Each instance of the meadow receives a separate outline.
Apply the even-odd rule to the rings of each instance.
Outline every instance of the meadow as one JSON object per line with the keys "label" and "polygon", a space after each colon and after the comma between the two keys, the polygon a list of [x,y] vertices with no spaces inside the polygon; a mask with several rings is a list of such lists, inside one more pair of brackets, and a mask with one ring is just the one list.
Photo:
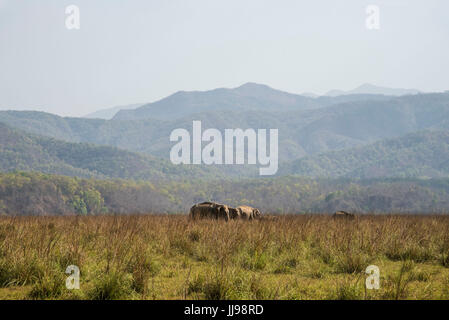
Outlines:
{"label": "meadow", "polygon": [[[0,299],[449,299],[449,216],[389,215],[373,215],[359,216],[355,220],[335,219],[328,215],[300,215],[268,216],[258,221],[222,221],[206,220],[191,222],[186,215],[148,215],[118,216],[0,217]],[[365,287],[366,269],[370,265],[377,265],[380,271],[380,288],[370,290]],[[66,267],[74,264],[80,268],[80,289],[66,289]]]}

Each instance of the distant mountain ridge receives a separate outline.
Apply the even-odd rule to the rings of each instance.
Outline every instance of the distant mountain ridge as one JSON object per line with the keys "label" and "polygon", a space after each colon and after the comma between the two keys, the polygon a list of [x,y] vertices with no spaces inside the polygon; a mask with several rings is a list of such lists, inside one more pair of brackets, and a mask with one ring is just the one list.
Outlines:
{"label": "distant mountain ridge", "polygon": [[249,82],[235,88],[219,88],[207,91],[180,91],[158,101],[150,103],[139,103],[108,108],[85,115],[84,118],[95,118],[109,120],[113,118],[124,120],[128,120],[140,118],[172,119],[166,115],[167,109],[176,118],[194,112],[204,112],[229,109],[238,111],[253,110],[269,110],[274,111],[277,107],[282,111],[289,109],[307,109],[320,107],[328,105],[323,97],[335,97],[353,95],[378,95],[397,96],[421,93],[414,89],[400,89],[376,86],[369,84],[364,84],[350,91],[332,90],[321,96],[311,93],[294,94],[274,89],[266,85]]}
{"label": "distant mountain ridge", "polygon": [[226,88],[219,88],[207,91],[181,91],[155,102],[147,104],[132,110],[121,110],[112,118],[115,120],[138,120],[152,118],[150,119],[167,120],[179,119],[192,114],[210,112],[250,112],[281,112],[311,110],[332,105],[338,103],[370,99],[375,100],[387,99],[380,95],[371,95],[357,94],[340,97],[316,97],[294,94],[274,89],[266,85],[254,83],[247,83],[239,87],[230,89]]}
{"label": "distant mountain ridge", "polygon": [[207,91],[180,91],[158,101],[144,105],[134,110],[121,110],[114,116],[113,120],[133,120],[147,118],[163,120],[170,120],[176,118],[181,118],[189,114],[206,112],[227,111],[272,111],[280,108],[284,109],[301,108],[309,109],[319,107],[319,105],[309,98],[273,89],[268,86],[254,83],[247,83],[239,87],[231,89],[225,88],[219,88]]}
{"label": "distant mountain ridge", "polygon": [[271,111],[247,110],[230,112],[229,110],[203,112],[188,114],[180,118],[175,117],[169,121],[142,117],[137,120],[110,120],[61,117],[46,113],[36,112],[0,111],[0,121],[25,131],[71,142],[85,142],[111,146],[135,152],[139,152],[167,159],[172,145],[169,139],[170,133],[177,128],[191,129],[193,120],[201,120],[203,129],[212,128],[222,130],[229,128],[277,128],[279,132],[279,162],[286,162],[307,156],[366,145],[383,139],[399,137],[409,133],[425,130],[449,130],[449,93],[435,93],[393,97],[373,95],[368,99],[363,95],[315,98],[325,107],[301,110]]}
{"label": "distant mountain ridge", "polygon": [[143,103],[138,103],[134,104],[120,106],[117,106],[96,111],[88,114],[83,117],[85,118],[93,118],[109,120],[113,118],[118,111],[122,110],[135,109],[143,105]]}
{"label": "distant mountain ridge", "polygon": [[409,89],[395,88],[383,87],[365,83],[354,89],[348,91],[338,90],[332,90],[327,92],[324,96],[332,96],[332,97],[344,95],[359,94],[378,94],[390,96],[401,96],[406,95],[417,94],[421,91],[414,89]]}

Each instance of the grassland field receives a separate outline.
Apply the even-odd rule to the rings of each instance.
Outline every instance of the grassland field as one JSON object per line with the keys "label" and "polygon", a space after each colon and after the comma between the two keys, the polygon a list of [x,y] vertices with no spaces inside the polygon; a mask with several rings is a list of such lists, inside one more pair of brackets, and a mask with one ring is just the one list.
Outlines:
{"label": "grassland field", "polygon": [[[147,215],[122,216],[0,217],[0,299],[449,299],[449,216],[405,215],[373,215],[359,216],[354,220],[334,219],[328,215],[301,215],[269,216],[257,221],[218,221],[212,220],[190,221],[186,215]],[[380,271],[380,288],[370,290],[365,287],[366,276],[365,269],[370,265],[377,265]],[[71,264],[80,268],[80,289],[66,289],[66,269]]]}

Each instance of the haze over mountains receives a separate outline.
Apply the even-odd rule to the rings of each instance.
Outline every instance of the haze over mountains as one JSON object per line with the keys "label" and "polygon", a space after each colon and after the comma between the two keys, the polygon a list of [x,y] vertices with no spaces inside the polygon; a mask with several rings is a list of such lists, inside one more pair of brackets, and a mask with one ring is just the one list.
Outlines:
{"label": "haze over mountains", "polygon": [[393,88],[383,87],[365,83],[356,88],[352,90],[347,91],[339,90],[331,90],[324,95],[329,96],[349,95],[354,94],[379,94],[393,96],[400,96],[404,95],[417,94],[421,91],[414,89],[409,89]]}
{"label": "haze over mountains", "polygon": [[[92,175],[129,178],[170,177],[170,172],[160,173],[161,166],[166,166],[172,144],[169,140],[170,132],[178,127],[192,131],[192,120],[201,120],[203,129],[212,128],[223,130],[227,128],[277,128],[279,132],[279,174],[293,174],[316,177],[448,177],[449,154],[445,151],[449,142],[446,132],[449,128],[449,92],[418,94],[412,90],[390,90],[391,95],[386,95],[377,87],[363,86],[354,90],[357,94],[310,97],[283,92],[261,84],[249,83],[233,89],[221,88],[203,92],[179,92],[159,101],[128,110],[120,110],[111,120],[63,117],[41,112],[25,111],[0,111],[0,123],[37,135],[50,137],[62,141],[42,144],[43,138],[31,138],[31,143],[23,147],[23,153],[38,151],[59,168],[64,167],[68,174],[86,176]],[[114,175],[111,170],[104,172],[98,167],[77,163],[61,158],[67,150],[74,150],[100,147],[73,145],[67,147],[66,143],[87,143],[118,148],[126,151],[107,149],[125,168],[128,157],[135,159],[143,169],[132,174]],[[221,171],[235,177],[254,175],[254,171],[241,168],[200,166],[202,171],[195,174],[214,177]],[[17,169],[41,169],[34,162],[26,167],[17,165]],[[147,156],[131,154],[132,151],[147,154],[150,158],[140,158]],[[147,173],[154,165],[158,172]],[[114,164],[106,164],[103,160],[98,162],[113,168]],[[9,159],[8,171],[14,167]],[[190,175],[179,170],[178,175]],[[50,153],[47,148],[50,144],[53,148]],[[15,150],[15,156],[19,159],[19,153]],[[6,153],[2,151],[0,155],[4,157]],[[56,153],[55,149],[65,150]],[[370,90],[377,94],[368,94]]]}
{"label": "haze over mountains", "polygon": [[373,100],[381,100],[386,98],[381,94],[377,94],[367,93],[374,96],[368,96],[360,90],[357,94],[347,95],[335,95],[331,98],[327,96],[316,97],[294,94],[274,89],[266,85],[254,83],[247,83],[234,89],[220,88],[208,91],[191,91],[193,92],[180,91],[170,96],[155,102],[147,104],[132,110],[121,110],[115,115],[113,119],[118,120],[133,120],[145,118],[149,118],[163,120],[170,120],[183,117],[190,114],[206,112],[227,111],[235,112],[248,111],[270,111],[277,112],[294,111],[314,109],[338,103],[362,100],[369,98]]}
{"label": "haze over mountains", "polygon": [[84,118],[96,118],[109,120],[113,118],[118,111],[123,110],[134,109],[144,105],[141,103],[136,103],[138,104],[133,104],[122,106],[117,106],[96,111],[92,113],[90,113],[84,116]]}
{"label": "haze over mountains", "polygon": [[[173,108],[172,105],[180,105],[174,111],[176,112],[175,117],[194,111],[196,112],[226,109],[234,109],[238,110],[255,108],[259,110],[264,107],[273,108],[280,106],[285,107],[285,105],[304,107],[312,107],[317,105],[305,98],[318,98],[319,95],[312,93],[293,94],[273,89],[263,84],[251,83],[247,83],[239,87],[233,89],[221,88],[204,92],[190,92],[180,91],[168,97],[152,103],[143,103],[120,106],[104,109],[86,115],[85,118],[98,118],[107,120],[112,119],[118,112],[117,119],[128,119],[142,115],[147,116],[144,110],[152,108],[151,118],[158,118],[160,112],[164,113],[163,108],[166,107]],[[364,84],[350,91],[332,90],[322,96],[326,96],[337,97],[343,95],[382,95],[397,96],[421,93],[417,90],[413,89],[399,89],[377,86],[369,84]],[[247,101],[238,101],[245,97]],[[138,108],[145,106],[142,110]]]}

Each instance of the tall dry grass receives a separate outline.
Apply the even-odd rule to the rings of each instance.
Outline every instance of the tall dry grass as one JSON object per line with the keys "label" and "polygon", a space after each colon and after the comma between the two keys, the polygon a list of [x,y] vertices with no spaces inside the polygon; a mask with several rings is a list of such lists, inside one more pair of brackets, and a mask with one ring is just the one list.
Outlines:
{"label": "tall dry grass", "polygon": [[[432,277],[422,272],[412,274],[412,269],[403,266],[407,264],[426,264],[445,268],[449,267],[449,216],[361,216],[354,220],[338,220],[322,215],[305,215],[272,217],[256,221],[233,221],[227,222],[208,220],[193,222],[180,215],[143,215],[139,216],[45,217],[0,217],[0,288],[23,287],[27,298],[49,299],[113,299],[126,298],[147,299],[156,298],[163,299],[180,298],[235,299],[364,298],[361,274],[369,264],[392,263],[402,267],[384,278],[385,288],[380,298],[394,299],[407,298],[407,282],[432,281]],[[81,271],[81,290],[66,290],[65,285],[65,270],[68,265],[77,265]],[[426,297],[439,298],[436,291]]]}

